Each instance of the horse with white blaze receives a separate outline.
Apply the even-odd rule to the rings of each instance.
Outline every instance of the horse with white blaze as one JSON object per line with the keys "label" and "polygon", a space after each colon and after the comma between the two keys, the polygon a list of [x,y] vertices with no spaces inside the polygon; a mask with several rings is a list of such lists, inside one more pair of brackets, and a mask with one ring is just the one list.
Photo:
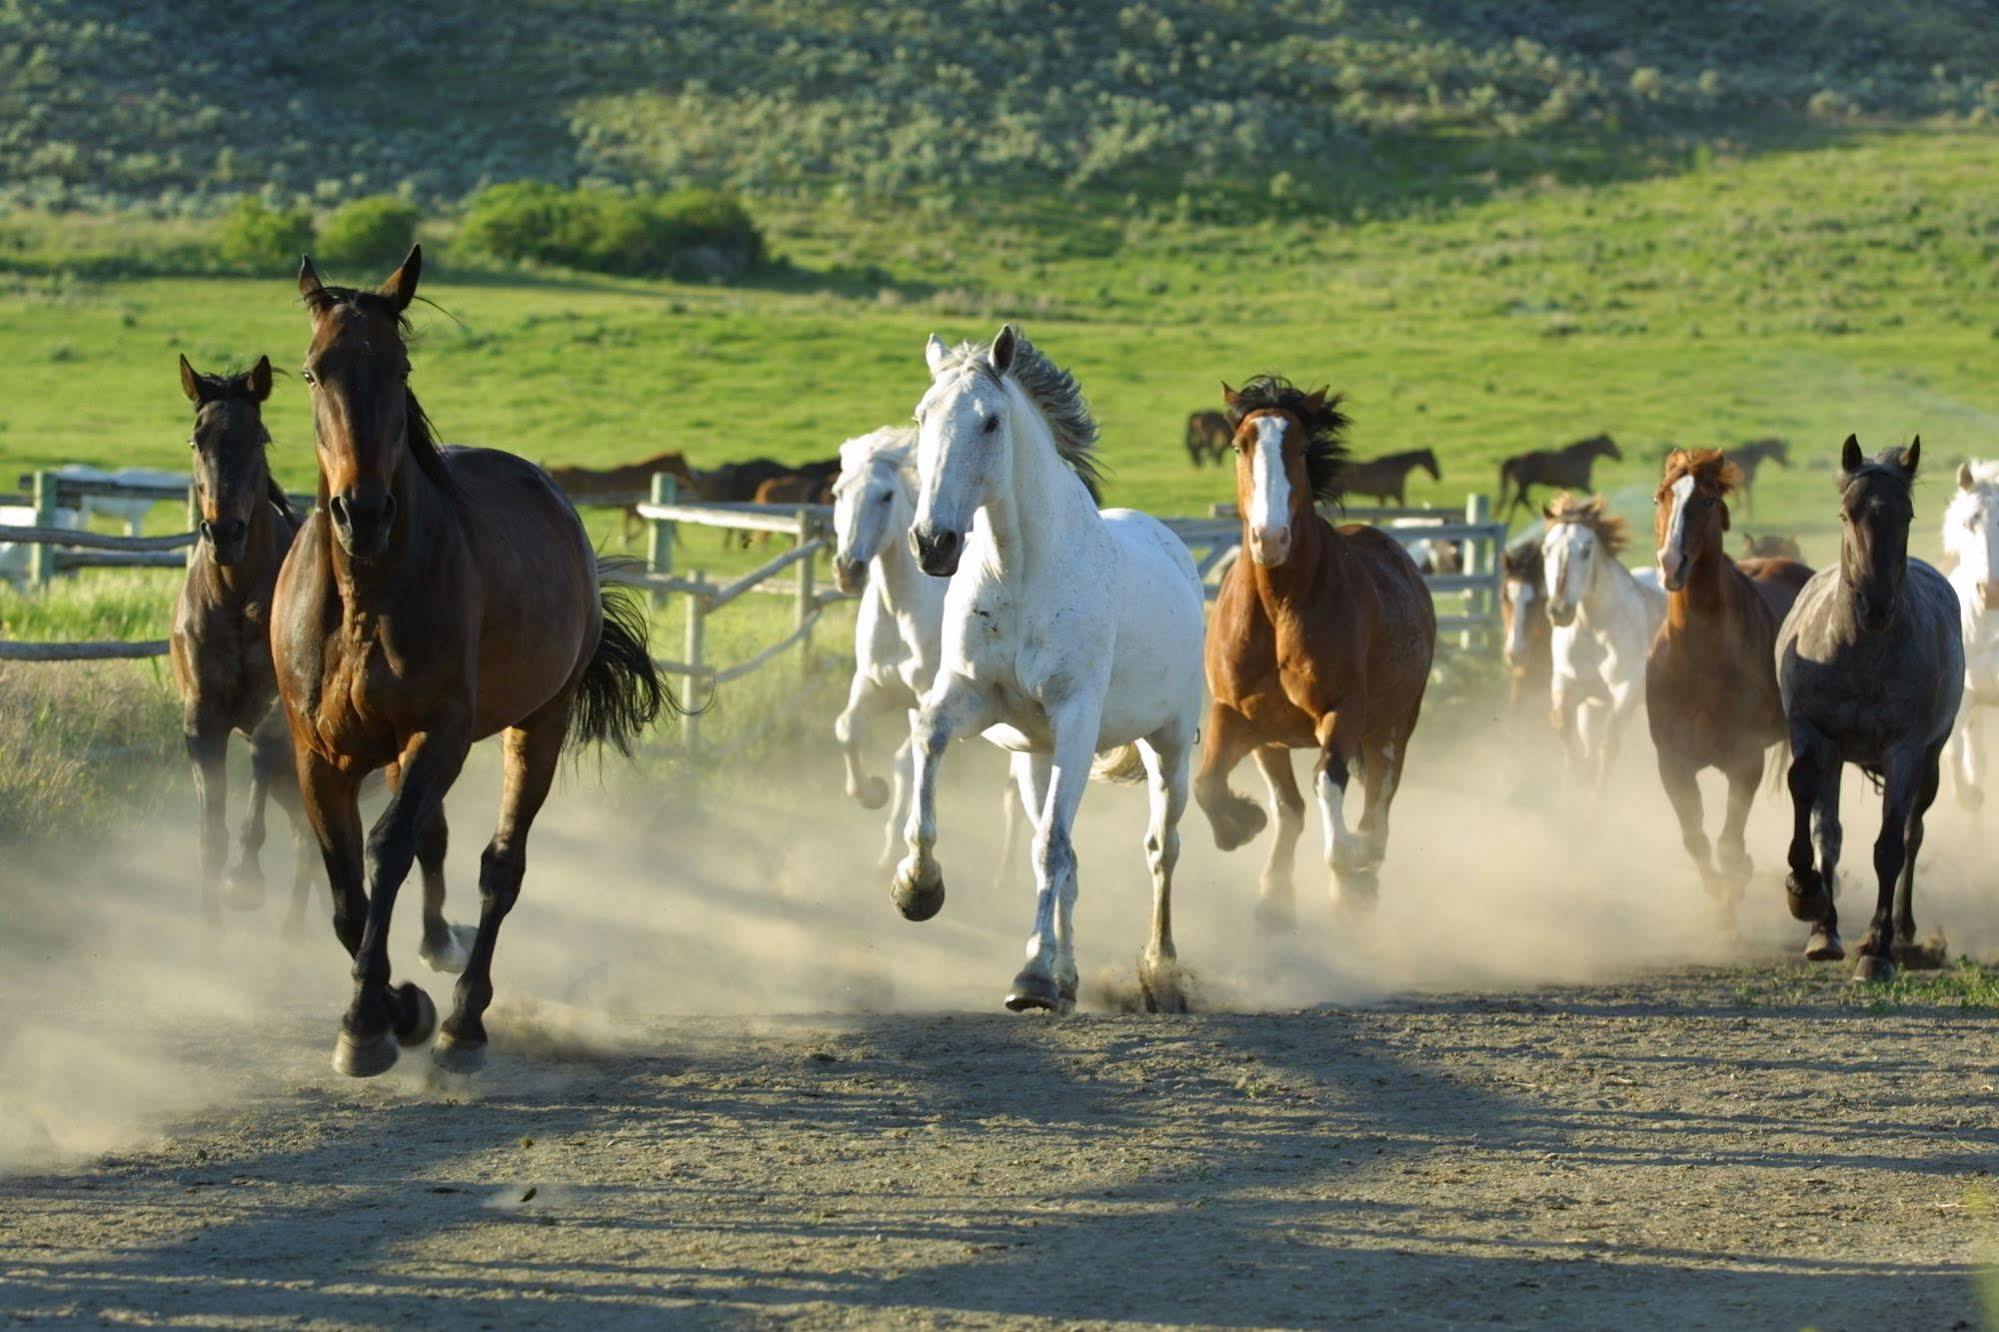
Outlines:
{"label": "horse with white blaze", "polygon": [[1146,1004],[1154,1010],[1185,1010],[1171,930],[1171,888],[1202,701],[1203,598],[1197,570],[1183,543],[1157,519],[1128,509],[1099,510],[1094,496],[1096,424],[1074,380],[1008,324],[988,346],[929,339],[925,353],[933,384],[917,406],[919,491],[911,538],[922,570],[949,581],[943,616],[943,659],[913,726],[915,801],[905,831],[908,853],[893,876],[892,897],[906,919],[925,920],[941,909],[946,887],[935,855],[937,767],[951,738],[977,733],[1012,753],[1013,780],[1035,832],[1032,853],[1037,904],[1025,962],[1004,999],[1008,1008],[1068,1011],[1075,1002],[1077,979],[1073,915],[1078,875],[1071,829],[1096,756],[1115,752],[1122,767],[1132,745],[1149,785],[1151,809],[1145,845],[1155,889],[1151,933],[1137,969]]}
{"label": "horse with white blaze", "polygon": [[1950,744],[1959,802],[1970,809],[1982,804],[1983,741],[1977,709],[1999,706],[1999,460],[1959,464],[1955,490],[1942,522],[1943,549],[1955,562],[1947,578],[1957,597],[1965,664],[1964,692]]}

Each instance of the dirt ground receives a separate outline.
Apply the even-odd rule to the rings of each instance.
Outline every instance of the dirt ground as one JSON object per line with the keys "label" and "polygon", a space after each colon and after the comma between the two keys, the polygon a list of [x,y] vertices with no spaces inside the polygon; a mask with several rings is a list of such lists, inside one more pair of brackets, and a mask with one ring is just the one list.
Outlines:
{"label": "dirt ground", "polygon": [[[0,968],[0,1317],[21,1321],[216,1326],[787,1325],[1434,1325],[1984,1327],[1999,1315],[1988,1267],[1999,1254],[1999,1053],[1990,1010],[1854,997],[1838,968],[1805,969],[1774,878],[1760,880],[1736,931],[1721,931],[1683,864],[1639,734],[1611,798],[1568,799],[1537,759],[1441,746],[1412,760],[1379,912],[1356,922],[1328,905],[1308,835],[1300,860],[1300,933],[1262,939],[1248,913],[1264,842],[1223,857],[1193,815],[1178,907],[1180,951],[1201,978],[1202,1014],[1168,1019],[1120,1012],[1147,914],[1140,794],[1093,789],[1082,823],[1084,1011],[1059,1021],[998,1011],[1030,918],[1026,883],[995,886],[998,766],[969,747],[952,754],[941,853],[953,894],[937,921],[910,926],[888,907],[877,817],[844,803],[827,754],[701,780],[587,768],[558,792],[531,847],[527,893],[500,943],[492,1066],[471,1083],[434,1077],[421,1050],[372,1083],[340,1079],[327,1064],[347,981],[319,908],[306,940],[281,939],[278,904],[207,939],[193,914],[186,823],[133,829],[84,863],[54,849],[8,862]],[[1999,930],[1975,823],[1940,808],[1919,905],[1959,952],[1991,959]],[[490,767],[479,766],[452,801],[457,914],[464,917],[492,805]],[[397,929],[399,963],[443,1002],[450,987],[417,968],[413,896]],[[1767,867],[1780,859],[1784,819],[1763,808],[1752,847]],[[1863,863],[1874,820],[1851,794],[1850,855]],[[1864,926],[1859,885],[1847,882],[1849,938]]]}

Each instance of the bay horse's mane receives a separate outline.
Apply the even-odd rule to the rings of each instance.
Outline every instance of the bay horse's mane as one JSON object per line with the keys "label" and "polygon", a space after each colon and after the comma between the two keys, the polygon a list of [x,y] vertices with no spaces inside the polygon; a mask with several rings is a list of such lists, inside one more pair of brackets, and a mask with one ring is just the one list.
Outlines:
{"label": "bay horse's mane", "polygon": [[[1096,451],[1100,430],[1073,375],[1052,362],[1015,327],[1013,359],[1007,371],[1048,423],[1058,455],[1083,482],[1095,502],[1101,503],[1101,474]],[[939,376],[950,369],[967,368],[999,383],[992,367],[989,343],[965,341],[948,350],[934,373]]]}
{"label": "bay horse's mane", "polygon": [[[407,345],[413,329],[407,313],[386,296],[370,290],[322,284],[301,296],[313,316],[326,316],[344,304],[389,323]],[[457,496],[458,490],[437,442],[434,428],[413,391],[405,383],[406,444],[419,469],[447,495]]]}
{"label": "bay horse's mane", "polygon": [[1681,476],[1693,475],[1697,487],[1722,498],[1741,487],[1743,476],[1741,469],[1720,450],[1709,448],[1675,449],[1666,460],[1658,496],[1663,497]]}
{"label": "bay horse's mane", "polygon": [[1261,409],[1285,411],[1300,419],[1307,433],[1304,455],[1309,485],[1315,500],[1336,501],[1341,496],[1348,455],[1344,435],[1352,421],[1340,408],[1344,395],[1317,390],[1321,402],[1315,407],[1311,395],[1275,373],[1253,377],[1237,391],[1227,413],[1231,432],[1250,414]]}
{"label": "bay horse's mane", "polygon": [[1544,515],[1551,525],[1579,524],[1588,528],[1595,536],[1607,554],[1617,555],[1626,547],[1629,530],[1624,519],[1609,512],[1606,498],[1600,495],[1580,500],[1568,492],[1561,492],[1550,501]]}

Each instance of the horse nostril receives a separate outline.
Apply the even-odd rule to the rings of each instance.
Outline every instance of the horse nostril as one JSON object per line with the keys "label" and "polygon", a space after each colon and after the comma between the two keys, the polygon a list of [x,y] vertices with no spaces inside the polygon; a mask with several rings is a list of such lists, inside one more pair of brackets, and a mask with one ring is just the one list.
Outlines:
{"label": "horse nostril", "polygon": [[351,523],[347,501],[344,496],[336,496],[331,499],[329,507],[331,515],[335,523],[342,527],[348,527]]}

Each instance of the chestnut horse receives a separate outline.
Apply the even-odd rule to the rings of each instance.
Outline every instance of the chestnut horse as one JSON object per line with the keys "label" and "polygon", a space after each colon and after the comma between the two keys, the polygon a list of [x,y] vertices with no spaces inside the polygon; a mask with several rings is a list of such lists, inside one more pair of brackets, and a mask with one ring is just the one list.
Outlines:
{"label": "chestnut horse", "polygon": [[[1275,840],[1263,871],[1257,913],[1265,927],[1286,928],[1293,919],[1292,864],[1305,810],[1289,754],[1292,748],[1318,749],[1314,781],[1324,825],[1326,858],[1337,879],[1342,901],[1371,904],[1387,842],[1389,813],[1427,686],[1437,628],[1431,596],[1411,557],[1398,542],[1373,527],[1329,525],[1314,503],[1339,497],[1346,417],[1323,389],[1307,393],[1276,377],[1253,379],[1240,393],[1225,387],[1236,455],[1236,491],[1248,560],[1237,559],[1222,583],[1206,640],[1206,672],[1213,700],[1195,793],[1222,850],[1234,849],[1256,836],[1266,821],[1261,808],[1229,788],[1228,775],[1246,754],[1253,753],[1269,787],[1278,822]],[[1357,831],[1349,832],[1342,809],[1346,783],[1358,763],[1367,799]]]}
{"label": "chestnut horse", "polygon": [[[306,259],[298,279],[313,331],[303,371],[311,396],[319,473],[317,509],[302,529],[278,579],[272,616],[278,684],[291,727],[304,806],[316,830],[332,888],[334,931],[354,959],[355,992],[335,1047],[334,1067],[351,1076],[378,1075],[438,1026],[432,1001],[412,982],[391,988],[387,944],[396,895],[423,840],[443,837],[437,814],[474,741],[502,732],[504,763],[500,818],[480,863],[480,923],[433,1056],[440,1068],[468,1073],[483,1063],[496,936],[523,883],[526,839],[568,742],[608,742],[623,750],[670,700],[647,651],[645,623],[624,590],[600,586],[598,563],[578,514],[545,471],[514,455],[482,447],[440,450],[408,380],[405,321],[421,272],[419,247],[377,292],[326,286]],[[363,775],[387,767],[396,792],[365,841],[356,797]]]}
{"label": "chestnut horse", "polygon": [[1499,473],[1499,492],[1495,513],[1504,522],[1513,508],[1531,507],[1529,492],[1534,485],[1563,489],[1587,491],[1591,489],[1591,476],[1596,459],[1600,457],[1622,460],[1622,451],[1606,432],[1574,442],[1558,450],[1535,450],[1509,457],[1502,462]]}
{"label": "chestnut horse", "polygon": [[[1667,595],[1665,622],[1654,639],[1646,663],[1647,715],[1662,783],[1679,821],[1683,842],[1707,888],[1730,920],[1753,868],[1743,835],[1766,757],[1788,734],[1772,661],[1778,628],[1812,571],[1789,559],[1730,560],[1722,536],[1731,525],[1727,499],[1740,483],[1740,471],[1717,449],[1671,452],[1655,497],[1659,568]],[[1712,848],[1704,829],[1698,773],[1707,767],[1721,770],[1729,785],[1727,812],[1718,845]]]}

